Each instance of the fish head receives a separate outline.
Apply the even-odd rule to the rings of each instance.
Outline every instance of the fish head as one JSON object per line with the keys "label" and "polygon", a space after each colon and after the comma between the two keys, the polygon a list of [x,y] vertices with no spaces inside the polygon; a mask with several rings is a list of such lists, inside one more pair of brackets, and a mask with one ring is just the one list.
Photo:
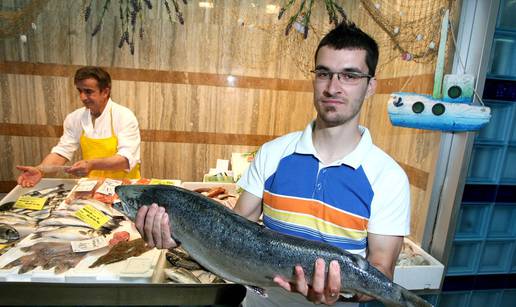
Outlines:
{"label": "fish head", "polygon": [[1,223],[3,224],[0,224],[0,236],[4,241],[8,242],[12,242],[17,240],[20,239],[20,235],[18,231],[10,225]]}
{"label": "fish head", "polygon": [[115,188],[115,191],[121,201],[113,203],[113,207],[120,212],[121,212],[134,222],[137,212],[141,206],[150,205],[156,202],[154,190],[155,186],[151,185],[120,185]]}

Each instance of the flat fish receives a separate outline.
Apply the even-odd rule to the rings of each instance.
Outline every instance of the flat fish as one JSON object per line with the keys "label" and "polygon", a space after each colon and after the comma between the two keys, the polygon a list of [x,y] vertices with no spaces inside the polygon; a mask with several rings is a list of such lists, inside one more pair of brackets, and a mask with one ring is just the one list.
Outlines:
{"label": "flat fish", "polygon": [[120,242],[112,247],[106,254],[100,257],[91,265],[88,267],[93,268],[99,266],[103,264],[108,264],[118,262],[129,258],[138,256],[152,249],[148,247],[143,239],[139,238],[139,239],[132,240],[127,242],[125,241]]}
{"label": "flat fish", "polygon": [[22,247],[21,251],[28,253],[16,259],[5,265],[2,269],[8,269],[19,266],[18,274],[24,274],[38,267],[42,267],[44,269],[49,269],[54,268],[54,274],[60,274],[71,268],[75,267],[84,257],[88,253],[74,253],[69,242],[39,242],[30,246]]}
{"label": "flat fish", "polygon": [[333,260],[338,261],[341,271],[341,293],[361,293],[373,297],[389,307],[414,306],[428,307],[432,305],[406,289],[394,283],[362,257],[325,243],[313,241],[276,232],[250,221],[203,195],[179,187],[159,185],[128,185],[116,187],[115,191],[122,202],[113,205],[133,221],[140,206],[156,203],[164,207],[169,216],[171,231],[175,240],[199,263],[208,270],[223,278],[240,284],[259,287],[277,286],[273,281],[274,276],[280,276],[292,281],[294,267],[299,264],[303,267],[307,281],[311,282],[314,271],[314,264],[317,258],[322,258],[328,263]]}

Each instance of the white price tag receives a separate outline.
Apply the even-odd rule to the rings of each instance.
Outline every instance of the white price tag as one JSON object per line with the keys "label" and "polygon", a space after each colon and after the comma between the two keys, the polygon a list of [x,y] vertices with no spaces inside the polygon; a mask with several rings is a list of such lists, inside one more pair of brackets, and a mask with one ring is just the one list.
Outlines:
{"label": "white price tag", "polygon": [[71,241],[72,249],[75,252],[85,252],[99,249],[108,246],[108,242],[104,236],[99,236],[94,238],[86,240],[78,241]]}
{"label": "white price tag", "polygon": [[83,180],[79,181],[74,191],[77,192],[89,192],[93,190],[97,183],[97,180]]}
{"label": "white price tag", "polygon": [[105,179],[102,185],[98,188],[96,192],[101,193],[107,195],[114,195],[115,193],[115,187],[121,185],[123,181],[111,179],[107,178],[108,179]]}
{"label": "white price tag", "polygon": [[217,159],[216,164],[216,168],[218,172],[225,172],[229,170],[229,160]]}

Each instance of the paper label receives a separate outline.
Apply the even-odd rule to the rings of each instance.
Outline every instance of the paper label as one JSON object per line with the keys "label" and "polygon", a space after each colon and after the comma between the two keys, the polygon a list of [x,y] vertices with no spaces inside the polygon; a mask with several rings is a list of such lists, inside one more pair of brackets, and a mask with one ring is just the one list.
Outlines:
{"label": "paper label", "polygon": [[19,197],[14,206],[16,208],[35,210],[42,210],[47,200],[47,198],[34,197],[26,195],[23,195]]}
{"label": "paper label", "polygon": [[107,222],[110,218],[97,209],[90,205],[85,205],[84,207],[74,213],[75,216],[89,225],[94,229],[98,229]]}
{"label": "paper label", "polygon": [[72,250],[75,252],[85,252],[99,249],[108,246],[108,242],[106,238],[103,236],[99,236],[94,238],[86,240],[78,241],[73,241],[71,242]]}
{"label": "paper label", "polygon": [[96,192],[107,195],[114,195],[115,193],[115,187],[121,185],[123,181],[111,179],[107,178],[108,179],[105,179],[103,183],[96,191]]}
{"label": "paper label", "polygon": [[89,192],[93,190],[97,183],[97,180],[82,180],[84,181],[79,181],[74,191],[77,192]]}
{"label": "paper label", "polygon": [[157,179],[154,178],[150,180],[149,185],[171,185],[178,186],[182,183],[181,182],[180,180]]}
{"label": "paper label", "polygon": [[216,164],[216,169],[220,172],[224,172],[229,170],[229,160],[217,159]]}

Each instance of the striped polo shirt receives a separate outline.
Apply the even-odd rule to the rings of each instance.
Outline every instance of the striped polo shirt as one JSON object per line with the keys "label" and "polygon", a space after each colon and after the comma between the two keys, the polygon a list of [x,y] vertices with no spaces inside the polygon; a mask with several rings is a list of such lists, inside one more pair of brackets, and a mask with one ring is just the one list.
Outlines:
{"label": "striped polo shirt", "polygon": [[253,162],[237,184],[248,192],[262,199],[263,207],[263,220],[266,227],[279,232],[318,241],[322,241],[352,252],[365,256],[368,232],[385,235],[405,236],[409,233],[410,219],[410,196],[407,176],[398,164],[389,156],[373,144],[369,131],[364,127],[359,127],[362,135],[360,142],[353,151],[341,159],[329,164],[321,164],[312,142],[312,132],[314,123],[312,122],[304,130],[288,134],[265,144],[259,150]]}

